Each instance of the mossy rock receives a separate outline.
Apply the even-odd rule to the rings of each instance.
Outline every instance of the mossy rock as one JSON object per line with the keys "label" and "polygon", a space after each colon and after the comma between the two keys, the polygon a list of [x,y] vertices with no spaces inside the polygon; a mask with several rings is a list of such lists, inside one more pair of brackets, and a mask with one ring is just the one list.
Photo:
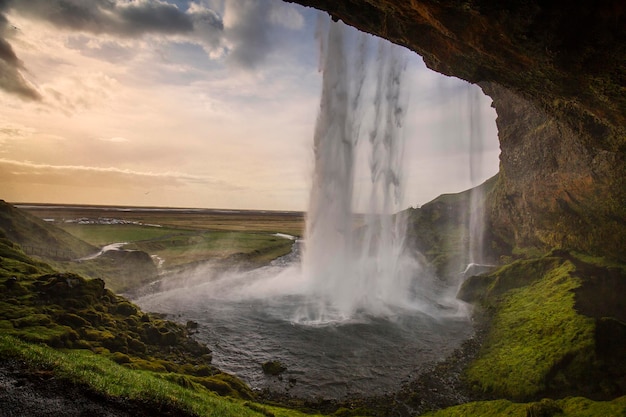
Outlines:
{"label": "mossy rock", "polygon": [[287,367],[283,365],[280,361],[274,360],[272,361],[268,361],[262,364],[262,369],[265,374],[276,376],[281,374],[282,373],[287,370]]}
{"label": "mossy rock", "polygon": [[503,266],[492,273],[472,276],[464,281],[457,295],[459,299],[469,302],[480,302],[489,304],[497,301],[497,297],[501,296],[511,290],[527,286],[542,278],[546,272],[556,267],[564,261],[561,258],[549,255],[541,258],[517,260],[507,265]]}
{"label": "mossy rock", "polygon": [[239,379],[229,374],[223,373],[219,373],[215,375],[207,377],[199,377],[189,376],[190,380],[201,385],[207,389],[220,395],[249,400],[254,398],[254,395],[248,386]]}
{"label": "mossy rock", "polygon": [[26,341],[34,343],[44,343],[56,348],[69,347],[73,347],[73,342],[79,340],[79,336],[78,333],[68,326],[32,326],[22,329],[18,332],[13,332],[12,334]]}
{"label": "mossy rock", "polygon": [[526,417],[552,417],[560,415],[563,413],[563,409],[552,399],[543,399],[539,402],[533,403],[527,406],[526,413]]}
{"label": "mossy rock", "polygon": [[133,316],[137,314],[138,310],[138,308],[132,304],[126,301],[123,301],[116,304],[114,309],[114,313],[119,315],[126,316]]}
{"label": "mossy rock", "polygon": [[127,340],[128,348],[129,352],[138,355],[142,355],[146,353],[147,351],[147,346],[141,341],[132,337]]}
{"label": "mossy rock", "polygon": [[110,359],[119,364],[126,364],[131,363],[131,358],[127,355],[120,352],[115,352],[111,354]]}
{"label": "mossy rock", "polygon": [[151,371],[151,372],[162,373],[168,372],[167,368],[160,363],[153,361],[133,357],[129,363],[126,363],[123,365],[131,369]]}
{"label": "mossy rock", "polygon": [[82,317],[72,313],[61,313],[56,319],[59,323],[67,325],[73,328],[92,326],[90,322]]}
{"label": "mossy rock", "polygon": [[51,324],[52,322],[51,318],[45,314],[32,314],[16,319],[12,321],[13,327],[17,328],[21,328],[39,326],[46,326]]}
{"label": "mossy rock", "polygon": [[551,256],[517,263],[492,274],[482,302],[492,303],[493,315],[490,329],[479,357],[471,364],[466,373],[466,381],[477,390],[492,396],[521,400],[533,399],[540,395],[549,393],[566,394],[572,392],[598,392],[600,381],[604,380],[596,354],[595,321],[578,313],[575,307],[575,290],[582,285],[574,264],[568,260]]}

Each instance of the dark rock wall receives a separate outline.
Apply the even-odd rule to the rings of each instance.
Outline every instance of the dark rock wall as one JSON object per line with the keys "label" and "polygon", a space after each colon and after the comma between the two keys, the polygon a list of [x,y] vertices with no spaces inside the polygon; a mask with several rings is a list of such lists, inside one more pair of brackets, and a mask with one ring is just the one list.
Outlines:
{"label": "dark rock wall", "polygon": [[497,123],[501,147],[499,184],[491,198],[489,218],[496,235],[518,247],[557,248],[570,248],[623,259],[626,249],[626,207],[623,202],[626,189],[626,167],[624,153],[606,150],[591,146],[567,123],[550,116],[546,111],[518,94],[492,83],[482,83],[483,90],[493,98],[498,114]]}
{"label": "dark rock wall", "polygon": [[541,2],[537,1],[447,0],[400,1],[384,0],[296,0],[295,2],[323,10],[351,25],[405,46],[423,56],[426,63],[433,70],[480,84],[493,99],[498,115],[498,127],[502,153],[499,183],[491,201],[490,222],[496,234],[516,247],[563,247],[626,259],[626,18],[626,2],[619,0]]}

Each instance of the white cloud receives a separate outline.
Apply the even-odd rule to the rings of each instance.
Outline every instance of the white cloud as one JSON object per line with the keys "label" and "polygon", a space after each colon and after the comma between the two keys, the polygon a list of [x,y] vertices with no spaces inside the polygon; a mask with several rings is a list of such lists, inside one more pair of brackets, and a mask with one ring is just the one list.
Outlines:
{"label": "white cloud", "polygon": [[304,18],[293,5],[289,5],[284,3],[280,7],[276,7],[272,8],[269,18],[272,23],[276,25],[284,27],[291,30],[301,30],[304,26]]}
{"label": "white cloud", "polygon": [[104,138],[100,138],[98,139],[105,142],[120,143],[124,143],[129,142],[129,139],[128,139],[124,137],[117,136],[115,137]]}
{"label": "white cloud", "polygon": [[234,182],[230,182],[206,176],[181,172],[171,171],[158,172],[150,171],[140,171],[129,169],[122,169],[115,167],[101,167],[77,165],[55,165],[35,163],[28,161],[17,161],[4,158],[0,158],[0,172],[5,179],[15,183],[33,183],[55,185],[70,185],[94,188],[122,187],[131,188],[135,187],[146,188],[161,187],[166,186],[171,187],[200,186],[231,191],[241,190],[246,188]]}

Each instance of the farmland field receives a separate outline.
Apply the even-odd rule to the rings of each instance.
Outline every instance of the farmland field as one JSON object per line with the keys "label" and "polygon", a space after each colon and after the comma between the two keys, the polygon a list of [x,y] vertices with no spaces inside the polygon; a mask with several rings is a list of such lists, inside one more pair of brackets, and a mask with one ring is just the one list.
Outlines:
{"label": "farmland field", "polygon": [[[254,267],[266,264],[271,260],[289,253],[295,239],[302,236],[304,227],[304,214],[295,212],[249,211],[192,209],[141,208],[59,205],[17,205],[36,216],[97,247],[120,243],[127,250],[138,250],[148,253],[158,263],[160,274],[204,262],[238,263]],[[84,273],[93,277],[100,277],[92,265],[88,270],[84,263],[80,265],[66,265],[66,269]],[[115,276],[104,281],[112,282]],[[105,274],[99,264],[100,274]]]}

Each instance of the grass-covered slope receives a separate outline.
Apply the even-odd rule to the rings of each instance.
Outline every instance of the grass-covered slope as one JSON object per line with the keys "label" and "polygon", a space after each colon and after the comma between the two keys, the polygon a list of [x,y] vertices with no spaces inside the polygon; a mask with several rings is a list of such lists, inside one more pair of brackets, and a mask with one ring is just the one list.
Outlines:
{"label": "grass-covered slope", "polygon": [[578,256],[562,251],[556,251],[540,258],[516,261],[499,269],[490,275],[473,277],[466,281],[459,295],[463,299],[480,303],[490,311],[492,316],[489,332],[478,359],[473,362],[466,374],[467,381],[474,389],[490,397],[524,400],[536,399],[546,395],[558,397],[568,395],[580,395],[607,399],[626,394],[626,305],[620,296],[597,296],[610,293],[609,287],[619,294],[626,284],[626,266],[612,265],[601,259]]}
{"label": "grass-covered slope", "polygon": [[554,251],[542,257],[517,260],[489,274],[469,278],[460,290],[459,297],[482,306],[491,317],[487,334],[479,355],[466,370],[463,377],[476,396],[494,400],[473,402],[428,413],[432,417],[489,416],[530,417],[546,416],[581,417],[604,416],[626,416],[626,303],[622,302],[626,280],[626,266],[565,251]]}
{"label": "grass-covered slope", "polygon": [[243,383],[211,366],[211,353],[209,349],[190,338],[185,327],[142,312],[133,304],[109,291],[101,280],[87,280],[75,274],[54,272],[51,267],[28,257],[14,244],[6,239],[0,239],[0,327],[2,334],[17,337],[27,342],[42,343],[58,348],[86,349],[103,355],[131,369],[144,369],[159,372],[172,372],[186,375],[193,380],[221,393],[246,398],[251,397],[251,392]]}
{"label": "grass-covered slope", "polygon": [[465,404],[426,414],[429,417],[623,417],[626,413],[626,397],[621,397],[611,401],[595,401],[582,397],[570,397],[557,400],[544,399],[540,401],[528,403],[516,403],[506,400],[483,401]]}
{"label": "grass-covered slope", "polygon": [[108,288],[118,293],[143,285],[156,279],[157,275],[157,269],[150,255],[141,251],[112,251],[93,259],[81,260],[81,258],[97,253],[100,245],[85,241],[55,225],[45,221],[25,211],[0,200],[0,229],[8,239],[19,244],[22,250],[30,256],[36,257],[51,265],[58,271],[73,272],[89,278],[99,278],[105,281]]}
{"label": "grass-covered slope", "polygon": [[[473,189],[453,194],[444,194],[418,208],[407,209],[407,243],[422,253],[435,269],[439,277],[444,278],[458,275],[469,262],[468,250],[469,244],[469,228],[473,209],[477,217],[480,213],[497,180],[496,175]],[[486,258],[491,258],[502,250],[487,232],[484,238]],[[472,193],[477,193],[476,206],[472,208]]]}
{"label": "grass-covered slope", "polygon": [[50,225],[41,219],[0,200],[0,229],[4,231],[5,236],[12,241],[20,244],[23,248],[28,246],[33,252],[45,257],[61,259],[75,259],[97,252],[97,248],[56,227]]}
{"label": "grass-covered slope", "polygon": [[[105,357],[86,350],[57,350],[45,345],[27,343],[14,337],[0,334],[0,361],[18,361],[21,365],[31,369],[34,376],[40,381],[53,375],[56,386],[61,386],[65,392],[82,395],[106,405],[110,403],[126,411],[133,411],[139,416],[232,417],[264,416],[269,417],[302,417],[308,414],[284,408],[259,404],[249,400],[220,396],[210,387],[206,387],[201,380],[179,374],[132,370],[118,364]],[[63,410],[55,410],[56,405],[53,400],[47,406],[47,410],[38,410],[47,415],[56,412],[64,416]],[[87,409],[82,411],[82,415],[91,411]]]}

